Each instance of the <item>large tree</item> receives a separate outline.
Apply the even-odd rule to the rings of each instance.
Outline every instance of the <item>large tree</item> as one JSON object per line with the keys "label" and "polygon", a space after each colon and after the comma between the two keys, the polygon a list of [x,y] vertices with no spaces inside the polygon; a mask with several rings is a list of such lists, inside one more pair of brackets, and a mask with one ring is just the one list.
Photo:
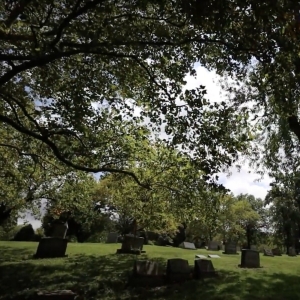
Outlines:
{"label": "large tree", "polygon": [[[202,17],[195,17],[193,3],[199,5],[194,1],[187,1],[63,0],[28,1],[13,0],[0,2],[0,39],[2,43],[0,58],[0,121],[10,126],[21,133],[46,145],[61,162],[80,170],[94,172],[121,172],[133,176],[137,182],[147,187],[130,169],[127,162],[134,159],[132,155],[134,149],[128,146],[128,138],[136,141],[136,148],[140,147],[145,134],[140,122],[148,121],[152,131],[161,132],[162,126],[169,136],[168,143],[172,146],[181,145],[180,152],[192,152],[192,161],[210,177],[223,167],[231,165],[240,151],[245,150],[249,134],[243,115],[223,102],[211,104],[205,96],[206,90],[202,85],[192,90],[183,90],[186,74],[195,74],[194,63],[199,60],[205,63],[218,55],[220,49],[225,51],[230,66],[230,58],[226,51],[244,52],[239,45],[226,41],[231,24],[222,22],[223,8],[227,16],[234,8],[241,7],[241,3],[229,3],[217,8],[221,1],[205,1],[200,5]],[[229,16],[238,21],[239,14]],[[222,7],[222,13],[217,13]]]}

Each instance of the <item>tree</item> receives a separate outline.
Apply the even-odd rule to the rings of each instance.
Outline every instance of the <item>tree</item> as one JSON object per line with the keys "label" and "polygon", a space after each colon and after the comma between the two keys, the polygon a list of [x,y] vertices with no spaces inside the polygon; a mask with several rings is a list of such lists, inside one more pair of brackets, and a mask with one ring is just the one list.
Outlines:
{"label": "tree", "polygon": [[[99,195],[106,195],[102,198],[109,207],[114,207],[118,215],[126,220],[132,218],[137,221],[138,227],[148,230],[164,233],[176,233],[178,225],[195,218],[200,210],[204,213],[210,214],[215,200],[207,201],[208,190],[213,188],[207,184],[203,178],[203,173],[196,169],[190,162],[188,157],[168,148],[163,142],[150,142],[147,147],[148,151],[144,153],[137,154],[139,163],[132,167],[136,174],[146,182],[152,182],[152,186],[151,190],[146,189],[136,184],[136,182],[126,176],[113,174],[104,177],[99,181],[104,191]],[[139,156],[144,156],[140,160]]]}
{"label": "tree", "polygon": [[[1,92],[0,121],[26,136],[29,140],[37,140],[47,146],[58,160],[78,170],[92,172],[117,172],[130,175],[141,185],[149,188],[149,184],[142,183],[128,166],[128,161],[134,160],[134,150],[140,150],[145,133],[141,123],[147,121],[153,132],[160,133],[162,126],[171,139],[167,139],[170,146],[179,146],[181,153],[191,153],[190,160],[212,180],[217,172],[233,163],[240,152],[246,150],[250,134],[247,123],[239,112],[224,102],[211,104],[205,97],[205,86],[190,90],[183,90],[186,73],[195,75],[194,64],[197,59],[204,63],[217,55],[219,48],[231,52],[233,47],[240,51],[240,47],[219,38],[219,32],[223,25],[215,18],[210,19],[220,1],[204,1],[204,17],[197,18],[189,13],[196,1],[143,1],[79,0],[75,2],[68,0],[27,1],[15,0],[0,3],[1,26],[0,38],[2,42],[0,86]],[[230,2],[225,9],[227,16],[235,7]],[[227,39],[227,31],[232,27],[227,23],[222,30]],[[133,112],[135,108],[141,112],[137,115]]]}
{"label": "tree", "polygon": [[74,172],[70,167],[64,165],[58,164],[58,160],[53,156],[45,146],[37,141],[31,139],[29,144],[27,138],[9,127],[2,124],[0,127],[0,153],[2,158],[0,164],[0,194],[1,198],[0,205],[0,225],[2,225],[9,219],[15,219],[27,210],[31,210],[36,216],[39,216],[41,204],[41,200],[48,201],[56,201],[56,197],[57,191],[64,182],[73,176]]}

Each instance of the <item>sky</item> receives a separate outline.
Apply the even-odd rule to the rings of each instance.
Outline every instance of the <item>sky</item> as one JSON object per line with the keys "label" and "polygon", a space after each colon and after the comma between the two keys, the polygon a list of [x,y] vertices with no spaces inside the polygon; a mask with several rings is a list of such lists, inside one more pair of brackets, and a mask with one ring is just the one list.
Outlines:
{"label": "sky", "polygon": [[[219,174],[219,183],[223,184],[226,188],[231,190],[233,194],[237,195],[241,193],[245,193],[250,194],[258,198],[264,199],[270,187],[269,184],[271,182],[270,178],[266,175],[263,179],[258,182],[256,180],[261,177],[255,173],[255,171],[248,166],[244,164],[239,172],[236,168],[229,169],[230,177],[226,174]],[[213,72],[207,70],[199,65],[196,65],[197,76],[195,77],[187,76],[186,80],[187,82],[186,88],[191,89],[196,87],[202,85],[206,86],[207,92],[207,98],[213,101],[217,102],[222,100],[224,96],[218,83],[220,78]],[[41,223],[39,220],[35,220],[31,215],[27,215],[25,221],[30,222],[35,229],[40,227]],[[18,223],[20,224],[24,223],[24,220],[20,219]]]}

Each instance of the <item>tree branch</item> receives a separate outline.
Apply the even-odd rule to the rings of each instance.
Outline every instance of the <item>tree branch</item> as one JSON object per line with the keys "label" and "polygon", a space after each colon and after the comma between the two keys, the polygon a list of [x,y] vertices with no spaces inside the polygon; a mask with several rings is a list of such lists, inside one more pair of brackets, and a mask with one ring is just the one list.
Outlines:
{"label": "tree branch", "polygon": [[75,164],[69,160],[65,158],[56,145],[46,137],[33,132],[24,127],[22,127],[12,120],[4,115],[0,115],[0,121],[1,121],[9,125],[21,133],[25,134],[34,138],[41,141],[50,147],[53,153],[57,159],[69,166],[73,168],[81,171],[94,173],[103,172],[118,173],[128,175],[132,177],[136,182],[139,185],[147,189],[151,189],[150,184],[144,184],[140,182],[136,175],[132,172],[124,170],[112,168],[98,167],[100,168],[90,168]]}

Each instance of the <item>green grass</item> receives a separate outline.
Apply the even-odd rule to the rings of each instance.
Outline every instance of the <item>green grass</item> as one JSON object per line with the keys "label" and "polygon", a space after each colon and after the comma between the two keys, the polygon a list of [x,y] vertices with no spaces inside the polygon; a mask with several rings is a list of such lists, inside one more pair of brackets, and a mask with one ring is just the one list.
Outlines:
{"label": "green grass", "polygon": [[[36,290],[71,289],[81,295],[83,299],[167,299],[181,300],[185,299],[226,300],[250,299],[255,300],[279,300],[300,299],[300,257],[289,257],[285,255],[281,257],[265,257],[261,255],[261,269],[241,269],[236,266],[240,263],[240,255],[224,255],[219,252],[221,259],[212,259],[214,265],[220,276],[214,279],[207,279],[203,282],[192,280],[183,284],[153,289],[139,288],[125,289],[128,273],[132,268],[136,255],[115,255],[115,251],[120,246],[116,244],[80,244],[70,243],[67,250],[68,258],[34,260],[29,257],[36,251],[37,243],[23,242],[0,242],[0,299],[6,300],[11,299],[25,299]],[[164,263],[169,258],[181,257],[188,260],[192,266],[195,254],[210,254],[205,250],[186,250],[168,247],[145,246],[146,254],[140,256],[139,259],[154,259]]]}

